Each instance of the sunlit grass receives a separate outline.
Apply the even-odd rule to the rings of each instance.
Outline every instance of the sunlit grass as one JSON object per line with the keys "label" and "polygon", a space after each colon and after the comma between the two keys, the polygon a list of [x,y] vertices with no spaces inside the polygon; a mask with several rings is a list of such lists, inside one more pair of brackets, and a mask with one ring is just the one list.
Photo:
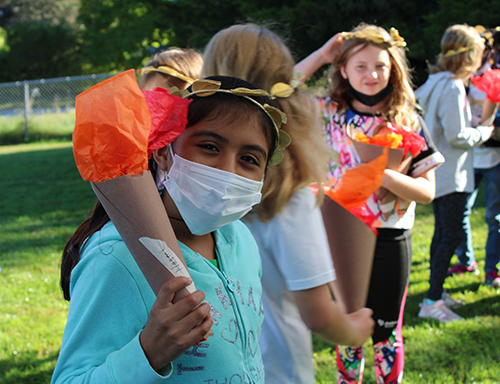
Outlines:
{"label": "sunlit grass", "polygon": [[[28,142],[34,142],[54,140],[70,140],[74,126],[75,120],[75,111],[68,112],[60,112],[37,115],[30,115],[28,121]],[[17,115],[19,116],[7,117],[4,116],[0,117],[0,145],[16,144],[26,142],[25,123],[24,115]]]}
{"label": "sunlit grass", "polygon": [[[36,384],[49,382],[58,355],[68,307],[59,288],[60,255],[65,242],[95,203],[95,197],[88,183],[82,181],[74,163],[70,142],[36,143],[0,147],[0,188],[2,195],[0,206],[0,334],[0,383],[5,384]],[[466,306],[456,311],[466,319],[449,325],[417,318],[418,305],[426,294],[429,276],[428,252],[433,232],[432,207],[419,205],[413,239],[413,259],[403,333],[405,340],[406,359],[404,383],[500,383],[500,292],[483,285],[484,245],[486,238],[482,192],[472,216],[474,244],[481,275],[470,274],[446,279],[445,287],[455,299],[463,300]],[[317,374],[317,383],[335,383],[335,353],[332,346],[314,338],[314,358]],[[367,364],[363,383],[375,383],[371,343],[366,343]]]}
{"label": "sunlit grass", "polygon": [[82,181],[74,164],[70,142],[60,143],[40,143],[0,147],[0,189],[3,193],[0,208],[0,285],[1,289],[0,302],[0,383],[48,383],[55,365],[67,316],[68,303],[63,300],[59,285],[60,255],[65,242],[90,209],[95,199],[88,183]]}
{"label": "sunlit grass", "polygon": [[[418,206],[416,223],[413,232],[413,260],[404,318],[403,336],[405,341],[405,367],[403,383],[437,384],[446,383],[482,383],[487,384],[500,383],[500,291],[483,285],[484,275],[484,246],[487,234],[487,228],[484,222],[484,195],[482,189],[471,217],[475,253],[481,274],[469,274],[447,278],[444,286],[454,299],[463,301],[465,305],[457,311],[465,320],[443,325],[436,321],[420,319],[417,315],[419,310],[419,304],[426,295],[429,285],[429,250],[434,228],[434,220],[431,206]],[[330,346],[315,338],[315,360],[317,371],[317,383],[335,383],[335,355]],[[375,384],[372,346],[370,342],[365,345],[366,357],[366,365],[363,383]],[[458,262],[455,255],[451,263]]]}

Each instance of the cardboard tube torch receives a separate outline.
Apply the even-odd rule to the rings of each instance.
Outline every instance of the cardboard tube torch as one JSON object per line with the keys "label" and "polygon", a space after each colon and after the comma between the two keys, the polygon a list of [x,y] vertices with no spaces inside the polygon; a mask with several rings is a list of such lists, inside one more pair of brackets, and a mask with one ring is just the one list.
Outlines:
{"label": "cardboard tube torch", "polygon": [[[138,87],[134,69],[119,74],[98,84],[77,96],[76,103],[76,119],[73,137],[75,161],[84,180],[90,181],[93,189],[138,265],[155,294],[159,292],[163,284],[174,276],[190,276],[184,259],[156,185],[148,168],[148,150],[151,146],[151,137],[156,137],[156,144],[163,146],[169,144],[165,139],[167,131],[173,136],[167,140],[172,141],[185,127],[188,102],[164,92],[147,95],[149,99],[156,97],[156,106],[162,105],[154,111],[149,110],[145,95]],[[192,285],[177,292],[174,300],[180,299],[196,288]],[[176,123],[168,122],[169,115],[175,115]],[[151,124],[153,111],[154,120],[160,127]],[[162,115],[158,116],[158,109]],[[174,125],[176,129],[169,129]],[[151,133],[155,129],[155,136]]]}
{"label": "cardboard tube torch", "polygon": [[366,306],[376,240],[376,236],[368,226],[354,215],[330,198],[326,198],[322,207],[323,218],[331,252],[332,258],[336,273],[336,279],[332,283],[334,297],[341,309],[346,313],[351,313]]}

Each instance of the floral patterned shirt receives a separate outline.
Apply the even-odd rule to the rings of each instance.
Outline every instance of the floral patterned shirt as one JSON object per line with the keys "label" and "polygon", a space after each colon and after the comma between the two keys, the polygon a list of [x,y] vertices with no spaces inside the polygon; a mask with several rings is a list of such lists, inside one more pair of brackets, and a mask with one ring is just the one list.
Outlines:
{"label": "floral patterned shirt", "polygon": [[[333,157],[328,165],[328,178],[335,177],[339,181],[347,170],[363,164],[350,138],[360,131],[370,138],[376,133],[380,126],[387,122],[380,116],[363,114],[352,109],[339,110],[336,104],[327,97],[318,99],[322,115],[325,138],[329,146],[333,151]],[[367,199],[364,209],[367,215],[375,216],[374,228],[391,228],[412,229],[414,222],[415,203],[398,197],[389,205],[378,198],[375,192]],[[416,124],[410,128],[419,133],[425,139],[426,144],[419,155],[412,159],[407,175],[415,177],[441,164],[445,160],[435,147],[424,125],[418,119]]]}

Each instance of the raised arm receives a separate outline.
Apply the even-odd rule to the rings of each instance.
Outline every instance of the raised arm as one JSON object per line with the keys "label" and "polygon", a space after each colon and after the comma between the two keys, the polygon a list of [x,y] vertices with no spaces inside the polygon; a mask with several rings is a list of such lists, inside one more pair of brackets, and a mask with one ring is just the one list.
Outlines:
{"label": "raised arm", "polygon": [[304,59],[295,65],[294,70],[303,74],[304,74],[303,81],[307,80],[309,77],[321,67],[326,64],[334,62],[337,58],[338,52],[343,40],[342,34],[338,33],[331,38],[320,48],[312,53]]}

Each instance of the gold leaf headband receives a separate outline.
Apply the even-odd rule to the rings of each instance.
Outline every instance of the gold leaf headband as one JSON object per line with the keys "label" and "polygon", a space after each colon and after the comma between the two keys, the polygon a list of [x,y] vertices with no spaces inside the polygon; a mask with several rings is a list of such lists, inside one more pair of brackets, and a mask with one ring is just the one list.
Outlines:
{"label": "gold leaf headband", "polygon": [[144,74],[151,72],[157,72],[161,73],[166,74],[184,81],[190,84],[194,83],[194,79],[191,78],[168,66],[164,65],[158,67],[148,66],[138,70],[138,75],[141,76]]}
{"label": "gold leaf headband", "polygon": [[447,51],[442,55],[445,57],[449,57],[457,55],[468,51],[472,49],[479,44],[480,44],[484,41],[481,37],[477,37],[473,44],[469,46],[461,47],[456,50],[452,49],[451,49]]}
{"label": "gold leaf headband", "polygon": [[304,84],[301,80],[305,77],[303,73],[296,71],[294,71],[293,75],[293,79],[290,84],[279,82],[275,84],[271,87],[270,92],[268,96],[272,99],[279,98],[286,98],[292,95],[296,88]]}
{"label": "gold leaf headband", "polygon": [[364,29],[353,32],[342,32],[342,35],[345,40],[348,40],[354,38],[369,40],[376,44],[387,43],[393,46],[404,47],[407,45],[403,37],[400,36],[398,30],[392,27],[390,29],[390,34],[391,38],[381,35],[378,29],[370,27]]}
{"label": "gold leaf headband", "polygon": [[500,32],[500,26],[494,27],[496,28],[486,29],[484,26],[480,25],[476,25],[474,28],[479,32],[481,36],[485,41],[486,45],[491,49],[492,48],[494,44],[494,40],[493,35],[498,32]]}
{"label": "gold leaf headband", "polygon": [[172,87],[169,91],[172,95],[178,96],[184,98],[188,98],[194,95],[201,97],[207,97],[217,93],[227,93],[242,97],[250,101],[262,109],[272,122],[277,134],[277,139],[276,148],[269,161],[269,165],[274,165],[279,163],[284,157],[283,150],[291,144],[291,138],[284,130],[280,129],[282,125],[287,123],[287,115],[277,108],[266,104],[263,105],[252,98],[258,96],[266,96],[271,98],[272,95],[266,91],[261,89],[250,89],[242,87],[231,89],[220,89],[221,82],[207,79],[193,81],[190,92],[188,89],[180,90],[176,87]]}

